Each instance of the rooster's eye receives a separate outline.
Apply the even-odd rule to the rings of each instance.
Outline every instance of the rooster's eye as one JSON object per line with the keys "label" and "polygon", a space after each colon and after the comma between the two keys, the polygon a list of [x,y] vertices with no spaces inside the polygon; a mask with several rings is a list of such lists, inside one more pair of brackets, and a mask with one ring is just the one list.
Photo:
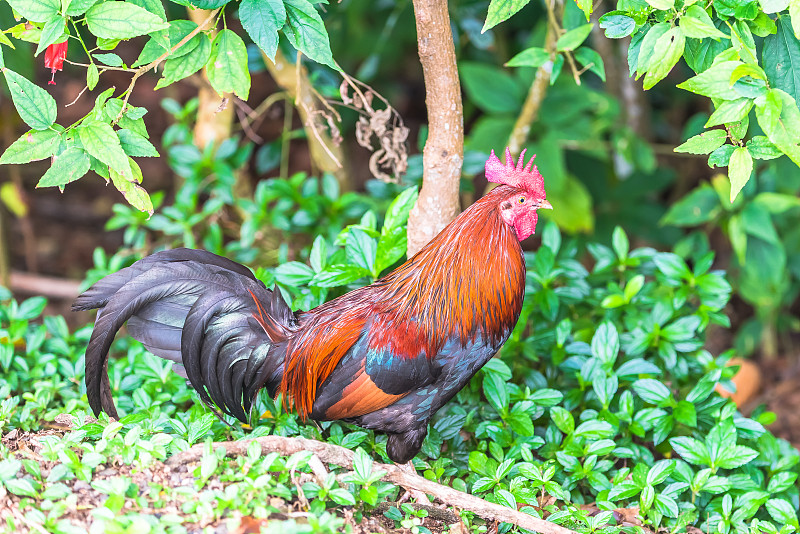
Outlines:
{"label": "rooster's eye", "polygon": [[526,199],[525,197],[520,197],[518,201],[520,203],[518,204],[522,204],[525,203]]}

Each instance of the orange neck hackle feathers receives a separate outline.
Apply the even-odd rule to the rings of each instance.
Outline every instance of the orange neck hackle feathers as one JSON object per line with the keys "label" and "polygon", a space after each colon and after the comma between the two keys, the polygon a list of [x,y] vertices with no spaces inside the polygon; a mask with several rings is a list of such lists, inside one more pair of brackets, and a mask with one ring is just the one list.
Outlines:
{"label": "orange neck hackle feathers", "polygon": [[500,186],[468,208],[411,259],[374,284],[355,290],[301,315],[299,329],[288,341],[283,380],[281,389],[287,402],[293,404],[299,415],[306,417],[311,413],[317,390],[352,346],[363,336],[368,336],[371,349],[389,349],[398,357],[411,358],[422,356],[433,358],[448,340],[456,338],[464,345],[478,336],[498,345],[514,326],[523,302],[525,269],[521,246],[513,231],[501,218],[498,206],[503,197],[510,194],[509,186]]}

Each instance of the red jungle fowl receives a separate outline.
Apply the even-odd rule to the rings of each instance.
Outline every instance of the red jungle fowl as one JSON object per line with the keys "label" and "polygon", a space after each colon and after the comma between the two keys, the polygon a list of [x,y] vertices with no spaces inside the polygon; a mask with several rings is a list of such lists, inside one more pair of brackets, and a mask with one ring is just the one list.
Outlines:
{"label": "red jungle fowl", "polygon": [[116,333],[127,320],[128,332],[152,353],[175,362],[174,370],[186,377],[204,401],[245,422],[258,390],[265,387],[272,398],[280,393],[301,417],[319,420],[339,419],[388,434],[387,455],[398,464],[410,461],[421,448],[430,420],[505,343],[520,316],[525,286],[525,266],[520,242],[535,232],[539,208],[552,209],[546,198],[542,176],[531,160],[524,167],[524,150],[515,168],[507,148],[505,165],[493,153],[486,163],[486,179],[501,184],[463,212],[417,254],[389,274],[369,286],[359,288],[307,312],[292,312],[277,290],[268,290],[246,267],[203,250],[179,249],[159,252],[99,281],[76,300],[73,310],[100,309],[86,353],[86,382],[89,404],[97,415],[101,410],[117,418],[107,375],[107,353]]}

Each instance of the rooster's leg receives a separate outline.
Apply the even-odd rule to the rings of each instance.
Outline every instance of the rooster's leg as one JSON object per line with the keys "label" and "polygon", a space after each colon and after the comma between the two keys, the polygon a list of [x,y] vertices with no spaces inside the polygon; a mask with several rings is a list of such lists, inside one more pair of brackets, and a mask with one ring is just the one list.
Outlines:
{"label": "rooster's leg", "polygon": [[[398,505],[406,501],[410,498],[414,498],[417,504],[426,505],[431,505],[431,503],[427,496],[424,492],[417,490],[407,489],[398,501]],[[416,469],[412,460],[404,464],[397,464],[398,469],[399,468],[408,474],[417,475]]]}

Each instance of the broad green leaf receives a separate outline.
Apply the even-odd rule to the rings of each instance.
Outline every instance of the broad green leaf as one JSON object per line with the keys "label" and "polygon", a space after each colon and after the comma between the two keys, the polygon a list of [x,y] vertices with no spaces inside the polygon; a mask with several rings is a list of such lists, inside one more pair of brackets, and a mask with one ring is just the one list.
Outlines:
{"label": "broad green leaf", "polygon": [[760,11],[757,0],[715,0],[714,7],[719,15],[726,17],[734,17],[741,20],[754,20]]}
{"label": "broad green leaf", "polygon": [[765,136],[754,136],[748,141],[746,145],[751,155],[754,159],[765,160],[770,160],[780,157],[783,153]]}
{"label": "broad green leaf", "polygon": [[11,6],[13,10],[29,21],[43,23],[49,20],[52,16],[57,14],[61,7],[61,0],[8,0],[8,4]]}
{"label": "broad green leaf", "polygon": [[41,36],[34,55],[35,57],[45,50],[49,45],[66,41],[67,37],[65,32],[66,26],[66,20],[57,14],[48,19],[43,28]]}
{"label": "broad green leaf", "polygon": [[593,49],[584,46],[579,48],[574,52],[574,56],[577,62],[583,67],[594,73],[605,83],[605,66],[601,55]]}
{"label": "broad green leaf", "polygon": [[702,154],[709,154],[724,144],[727,139],[727,133],[722,129],[712,129],[692,137],[674,149],[674,151],[679,153]]}
{"label": "broad green leaf", "polygon": [[654,57],[654,51],[656,43],[660,38],[670,30],[671,26],[667,23],[658,23],[651,27],[644,36],[640,44],[636,69],[637,76],[646,73]]}
{"label": "broad green leaf", "polygon": [[135,157],[158,157],[159,154],[155,147],[144,137],[137,133],[127,129],[121,129],[116,132],[123,150],[128,156]]}
{"label": "broad green leaf", "polygon": [[91,33],[98,37],[110,39],[128,39],[160,30],[168,28],[169,24],[165,22],[158,16],[141,7],[125,2],[109,1],[92,6],[86,13],[86,23]]}
{"label": "broad green leaf", "polygon": [[756,99],[756,115],[760,126],[770,141],[792,160],[795,164],[800,165],[800,148],[798,144],[800,140],[800,112],[794,99],[788,94],[778,89],[771,89],[766,96]]}
{"label": "broad green leaf", "polygon": [[121,57],[116,54],[112,53],[104,53],[100,54],[94,54],[93,56],[96,60],[105,65],[116,67],[120,67],[123,65],[123,61]]}
{"label": "broad green leaf", "polygon": [[109,174],[112,182],[117,189],[124,197],[129,204],[140,211],[145,212],[152,216],[154,211],[151,199],[148,194],[142,187],[138,185],[137,181],[141,182],[141,172],[136,164],[133,160],[129,160],[129,164],[136,178],[135,180],[129,180],[112,169]]}
{"label": "broad green leaf", "polygon": [[305,264],[295,261],[291,261],[279,265],[275,270],[276,279],[282,284],[292,286],[298,286],[308,284],[315,275],[314,271]]}
{"label": "broad green leaf", "polygon": [[70,147],[59,155],[55,157],[51,166],[37,183],[36,187],[63,186],[82,177],[89,171],[90,165],[90,161],[89,157],[85,151],[77,147]]}
{"label": "broad green leaf", "polygon": [[756,79],[765,80],[768,78],[762,68],[757,65],[751,64],[744,64],[739,66],[732,72],[730,82],[732,84],[744,77],[749,76]]}
{"label": "broad green leaf", "polygon": [[164,64],[162,75],[154,89],[160,89],[189,76],[195,73],[208,63],[212,47],[209,39],[203,34],[201,34],[199,44],[188,54],[182,57],[168,59]]}
{"label": "broad green leaf", "polygon": [[752,108],[754,104],[753,100],[746,98],[740,98],[735,100],[725,101],[720,104],[705,124],[706,128],[727,123],[739,121],[746,117]]}
{"label": "broad green leaf", "polygon": [[282,0],[242,0],[239,9],[239,16],[243,27],[251,38],[266,54],[269,58],[274,60],[278,45],[278,32],[286,23],[287,13]]}
{"label": "broad green leaf", "polygon": [[368,271],[372,272],[374,268],[377,248],[377,240],[362,230],[354,227],[347,235],[345,248],[347,261],[360,267]]}
{"label": "broad green leaf", "polygon": [[656,405],[662,405],[671,399],[672,395],[669,389],[664,384],[657,380],[646,378],[638,380],[632,384],[634,391],[646,402]]}
{"label": "broad green leaf", "polygon": [[703,8],[698,5],[692,5],[686,11],[679,21],[680,27],[686,37],[703,39],[701,38],[727,38],[727,36],[715,27],[709,15]]}
{"label": "broad green leaf", "polygon": [[[4,32],[0,31],[0,44],[8,46],[13,49],[15,49],[15,47],[11,41],[5,34]],[[2,68],[2,65],[0,65],[0,68]]]}
{"label": "broad green leaf", "polygon": [[405,190],[393,200],[386,212],[382,233],[387,233],[405,225],[408,219],[409,214],[418,199],[418,191],[416,187],[410,187]]}
{"label": "broad green leaf", "polygon": [[550,61],[550,55],[544,48],[538,47],[530,47],[517,54],[508,61],[505,65],[511,67],[519,67],[524,66],[537,68]]}
{"label": "broad green leaf", "polygon": [[8,147],[0,158],[0,164],[23,164],[51,157],[55,152],[61,139],[61,134],[54,130],[42,130],[40,131],[32,130],[22,136]]}
{"label": "broad green leaf", "polygon": [[779,524],[794,526],[796,530],[798,527],[798,522],[797,511],[790,503],[783,499],[774,498],[767,501],[766,508],[771,517]]}
{"label": "broad green leaf", "polygon": [[44,89],[32,83],[28,79],[9,69],[3,70],[14,105],[22,120],[34,130],[44,130],[53,125],[56,119],[56,103],[52,96]]}
{"label": "broad green leaf", "polygon": [[738,194],[750,178],[753,168],[753,159],[746,147],[737,147],[734,151],[730,158],[728,170],[729,177],[731,184],[730,201],[733,202]]}
{"label": "broad green leaf", "polygon": [[734,469],[747,463],[756,458],[760,453],[748,447],[739,445],[724,447],[717,451],[718,455],[714,462],[715,466],[727,469]]}
{"label": "broad green leaf", "polygon": [[329,266],[323,271],[315,275],[308,285],[325,288],[341,286],[349,284],[363,278],[372,276],[370,271],[356,265],[348,264],[335,264]]}
{"label": "broad green leaf", "polygon": [[706,70],[711,66],[714,59],[722,52],[730,47],[730,41],[726,39],[720,40],[715,40],[708,37],[703,39],[689,39],[686,43],[684,53],[684,57],[688,66],[696,73],[700,73]]}
{"label": "broad green leaf", "polygon": [[585,24],[567,32],[557,40],[556,47],[558,51],[572,51],[582,44],[589,35],[593,27],[593,24]]}
{"label": "broad green leaf", "polygon": [[591,232],[594,227],[594,219],[591,195],[581,181],[566,174],[563,187],[553,191],[548,191],[548,199],[555,209],[540,213],[540,221],[544,217],[557,223],[560,228],[567,232],[573,233],[580,232]]}
{"label": "broad green leaf", "polygon": [[86,152],[129,180],[133,179],[128,158],[121,146],[118,136],[109,124],[96,120],[89,120],[82,123],[77,129],[81,143]]}
{"label": "broad green leaf", "polygon": [[632,18],[620,12],[617,11],[604,14],[599,20],[599,27],[605,30],[606,37],[616,39],[625,37],[632,34],[636,27],[636,21]]}
{"label": "broad green leaf", "polygon": [[209,58],[207,64],[207,74],[213,88],[221,95],[227,92],[232,92],[245,101],[248,97],[251,83],[247,60],[247,53],[245,45],[240,37],[230,30],[224,29],[218,33],[212,44]]}
{"label": "broad green leaf", "polygon": [[[145,9],[151,13],[158,16],[161,20],[166,21],[167,17],[162,0],[127,0],[136,5]],[[78,0],[72,0],[73,3]]]}
{"label": "broad green leaf", "polygon": [[789,0],[758,0],[761,5],[763,12],[767,14],[778,13],[784,10],[789,6],[790,2]]}
{"label": "broad green leaf", "polygon": [[719,197],[714,189],[706,183],[705,183],[695,189],[675,203],[670,208],[659,223],[663,225],[688,226],[696,226],[715,219],[722,212]]}
{"label": "broad green leaf", "polygon": [[518,111],[524,100],[524,94],[517,82],[509,73],[495,66],[476,62],[460,62],[459,71],[467,96],[479,107],[486,112],[498,114]]}
{"label": "broad green leaf", "polygon": [[778,32],[774,35],[770,35],[765,38],[762,53],[762,59],[763,67],[772,88],[781,89],[793,97],[796,101],[800,100],[800,42],[795,36],[787,20],[780,16],[776,22]]}
{"label": "broad green leaf", "polygon": [[486,20],[481,32],[485,32],[498,24],[506,20],[528,4],[531,0],[491,0],[489,6]]}
{"label": "broad green leaf", "polygon": [[37,493],[31,481],[23,478],[24,479],[13,479],[5,481],[4,484],[9,492],[19,496],[36,497]]}
{"label": "broad green leaf", "polygon": [[655,44],[652,58],[643,85],[644,89],[650,89],[667,75],[678,61],[683,54],[685,42],[685,37],[680,28],[674,27],[669,30],[660,37]]}
{"label": "broad green leaf", "polygon": [[669,439],[669,443],[673,447],[674,451],[680,455],[684,460],[693,465],[710,465],[710,457],[708,449],[704,443],[696,439],[683,436]]}
{"label": "broad green leaf", "polygon": [[730,81],[733,71],[743,63],[739,61],[724,61],[713,65],[706,70],[678,85],[677,87],[700,95],[727,100],[734,100],[740,97],[739,93],[732,87]]}
{"label": "broad green leaf", "polygon": [[286,25],[283,29],[284,33],[291,44],[298,50],[314,61],[324,64],[338,70],[332,57],[328,35],[320,16],[315,7],[307,0],[284,0],[284,5],[286,9],[287,19]]}

